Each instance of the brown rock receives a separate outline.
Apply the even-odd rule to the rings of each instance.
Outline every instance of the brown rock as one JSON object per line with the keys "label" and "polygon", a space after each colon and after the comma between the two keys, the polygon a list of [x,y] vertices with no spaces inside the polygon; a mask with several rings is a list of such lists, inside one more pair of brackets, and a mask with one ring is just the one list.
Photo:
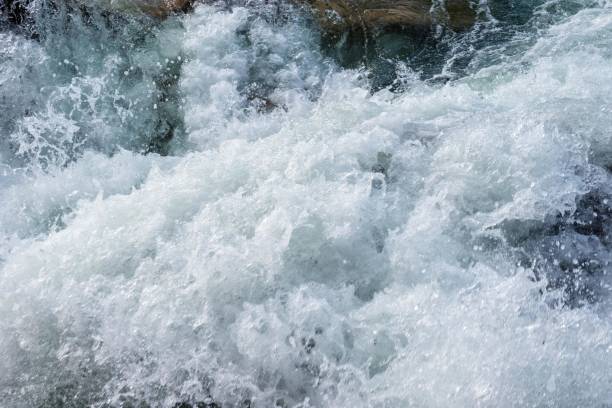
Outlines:
{"label": "brown rock", "polygon": [[145,1],[141,0],[135,2],[138,8],[144,12],[153,16],[163,18],[167,16],[173,12],[184,11],[188,9],[192,5],[192,0],[169,0]]}
{"label": "brown rock", "polygon": [[187,11],[195,1],[192,0],[74,0],[84,6],[97,6],[109,10],[120,12],[141,12],[150,15],[154,17],[163,18],[174,12]]}
{"label": "brown rock", "polygon": [[[443,0],[444,6],[441,10],[433,6],[432,0],[293,0],[299,4],[306,4],[312,7],[318,15],[323,29],[329,31],[343,31],[349,29],[364,29],[383,28],[392,26],[409,27],[419,29],[425,29],[431,27],[433,23],[439,23],[458,31],[469,28],[474,24],[476,15],[468,0]],[[164,17],[173,12],[187,10],[196,0],[123,0],[124,3],[137,8],[153,16]]]}
{"label": "brown rock", "polygon": [[421,29],[427,29],[434,23],[440,23],[458,31],[471,27],[474,23],[476,16],[474,10],[470,7],[469,0],[445,0],[445,10],[437,10],[432,6],[432,0],[294,0],[298,3],[310,5],[319,18],[321,26],[325,31],[334,32],[356,29],[369,29],[382,28],[394,26]]}
{"label": "brown rock", "polygon": [[467,0],[445,0],[445,7],[447,14],[448,24],[454,31],[461,31],[469,28],[474,25],[476,18],[476,14]]}

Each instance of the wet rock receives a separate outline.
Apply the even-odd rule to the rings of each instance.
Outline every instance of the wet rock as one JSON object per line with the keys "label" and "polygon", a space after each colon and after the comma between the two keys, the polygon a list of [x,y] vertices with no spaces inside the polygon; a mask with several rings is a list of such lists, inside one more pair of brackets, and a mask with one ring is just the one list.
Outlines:
{"label": "wet rock", "polygon": [[444,14],[446,15],[441,18],[446,21],[449,27],[456,31],[462,31],[468,29],[473,26],[476,20],[476,12],[472,8],[468,0],[445,0]]}
{"label": "wet rock", "polygon": [[[186,12],[192,9],[194,0],[53,0],[57,3],[63,3],[69,6],[75,6],[81,8],[94,7],[98,7],[111,12],[143,13],[156,18],[165,18],[173,13],[180,12]],[[32,0],[20,0],[29,2]]]}
{"label": "wet rock", "polygon": [[[160,18],[164,18],[171,14],[171,13],[188,11],[194,2],[191,0],[126,0],[114,1],[104,0],[103,5],[108,8],[119,11],[140,11],[152,16]],[[87,2],[87,4],[91,4],[91,2]],[[78,0],[82,2],[84,0]]]}
{"label": "wet rock", "polygon": [[421,27],[430,27],[432,20],[425,2],[415,1],[404,1],[400,2],[386,1],[340,0],[308,0],[309,5],[315,10],[319,18],[321,26],[327,32],[354,30],[364,30],[385,25],[407,25]]}
{"label": "wet rock", "polygon": [[414,29],[427,30],[436,22],[447,26],[456,31],[467,29],[475,23],[476,15],[468,0],[445,0],[442,7],[434,7],[431,0],[297,0],[298,3],[307,4],[314,10],[318,17],[323,30],[329,33],[348,31],[365,31],[391,27],[405,27]]}

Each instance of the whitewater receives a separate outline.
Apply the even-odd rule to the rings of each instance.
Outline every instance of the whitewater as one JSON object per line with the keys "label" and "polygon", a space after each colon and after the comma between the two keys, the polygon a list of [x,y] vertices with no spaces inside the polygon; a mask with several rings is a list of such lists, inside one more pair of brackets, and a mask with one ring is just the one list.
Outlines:
{"label": "whitewater", "polygon": [[482,0],[473,4],[479,19],[469,31],[455,34],[441,27],[419,40],[381,36],[371,39],[363,57],[354,58],[345,44],[359,39],[326,40],[307,11],[286,2],[255,1],[195,6],[193,11],[160,21],[95,5],[85,10],[37,0],[29,4],[29,20],[18,28],[0,15],[0,407],[182,407],[612,407],[612,2],[605,0]]}

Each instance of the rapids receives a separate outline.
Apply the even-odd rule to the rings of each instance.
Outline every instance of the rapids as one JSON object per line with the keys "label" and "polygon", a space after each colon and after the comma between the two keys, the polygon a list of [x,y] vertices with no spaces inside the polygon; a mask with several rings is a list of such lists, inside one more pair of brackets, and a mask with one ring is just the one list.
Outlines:
{"label": "rapids", "polygon": [[607,0],[479,0],[477,25],[465,33],[451,33],[441,27],[422,37],[401,33],[374,33],[367,50],[355,51],[348,36],[331,43],[321,35],[308,14],[290,4],[259,0],[206,6],[160,21],[98,7],[77,9],[34,0],[25,29],[0,15],[0,407],[115,407],[612,407],[612,3]]}

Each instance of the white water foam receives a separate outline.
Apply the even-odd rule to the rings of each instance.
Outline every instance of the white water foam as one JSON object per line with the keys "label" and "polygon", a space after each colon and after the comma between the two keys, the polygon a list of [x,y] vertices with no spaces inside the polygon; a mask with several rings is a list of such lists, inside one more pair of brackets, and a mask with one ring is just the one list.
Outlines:
{"label": "white water foam", "polygon": [[[521,264],[503,226],[509,221],[546,222],[560,213],[576,211],[576,199],[590,191],[609,191],[612,78],[612,9],[603,5],[582,11],[547,30],[519,59],[480,70],[450,84],[433,86],[411,76],[400,93],[370,91],[363,72],[340,69],[318,53],[315,33],[304,24],[273,24],[245,7],[228,11],[202,5],[184,19],[183,47],[172,57],[184,59],[179,86],[183,103],[187,153],[164,157],[101,149],[104,154],[90,151],[51,171],[8,171],[2,185],[0,303],[0,401],[11,408],[48,403],[63,392],[84,406],[146,401],[153,406],[169,406],[180,401],[214,401],[224,406],[375,407],[438,406],[612,406],[612,323],[609,305],[609,273],[598,277],[603,297],[595,303],[573,308],[563,306],[563,290],[547,290],[546,275],[535,279],[539,265]],[[266,82],[267,95],[254,96],[245,90],[253,79]],[[263,114],[254,102],[264,97],[273,107]]]}

